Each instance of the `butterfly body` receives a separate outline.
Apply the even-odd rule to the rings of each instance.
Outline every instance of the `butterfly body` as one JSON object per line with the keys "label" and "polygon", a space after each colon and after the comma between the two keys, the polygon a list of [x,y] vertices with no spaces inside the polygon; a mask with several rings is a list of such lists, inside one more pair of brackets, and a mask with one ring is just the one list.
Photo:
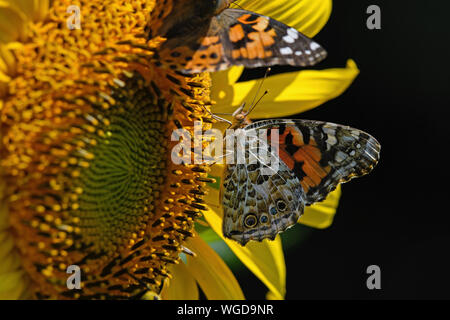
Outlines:
{"label": "butterfly body", "polygon": [[153,23],[149,25],[149,32],[148,37],[150,38],[158,36],[168,38],[188,36],[192,33],[201,30],[201,26],[209,25],[213,17],[219,14],[229,6],[232,0],[215,0],[211,1],[199,0],[191,0],[187,1],[179,0],[168,0],[166,5],[156,6],[152,13],[152,17],[151,21],[157,21],[166,16],[163,23]]}
{"label": "butterfly body", "polygon": [[[345,126],[319,121],[278,119],[260,121],[246,125],[242,119],[235,119],[235,126],[241,125],[241,129],[249,136],[258,137],[257,148],[248,141],[237,147],[245,150],[246,160],[250,154],[257,155],[263,149],[279,160],[279,167],[268,174],[264,174],[262,170],[270,167],[259,159],[256,163],[226,164],[223,187],[221,196],[224,211],[223,226],[224,235],[244,245],[251,240],[274,239],[277,234],[294,225],[303,213],[304,207],[322,200],[341,183],[346,182],[353,178],[367,174],[373,169],[379,159],[380,145],[375,139],[363,131]],[[271,139],[272,130],[276,130],[278,136],[275,142]]]}
{"label": "butterfly body", "polygon": [[278,64],[286,64],[296,66],[311,66],[325,58],[326,52],[322,47],[293,28],[289,27],[278,21],[263,15],[245,10],[229,8],[232,0],[206,1],[166,0],[152,11],[151,23],[148,27],[148,37],[152,38],[158,36],[166,38],[156,53],[155,58],[162,65],[187,74],[222,70],[234,65],[242,65],[248,67],[270,66]]}

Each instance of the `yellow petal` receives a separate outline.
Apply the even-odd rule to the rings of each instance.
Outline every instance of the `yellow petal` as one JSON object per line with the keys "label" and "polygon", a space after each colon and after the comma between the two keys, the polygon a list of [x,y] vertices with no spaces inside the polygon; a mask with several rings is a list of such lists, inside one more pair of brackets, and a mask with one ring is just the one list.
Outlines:
{"label": "yellow petal", "polygon": [[244,69],[244,66],[235,66],[223,71],[215,72],[211,73],[212,85],[212,91],[213,91],[212,95],[216,97],[216,96],[220,99],[224,99],[228,96],[233,94],[232,87],[237,81],[241,75]]}
{"label": "yellow petal", "polygon": [[211,170],[209,173],[209,177],[211,177],[215,179],[217,181],[213,184],[208,184],[208,192],[204,199],[208,206],[213,206],[217,208],[221,207],[220,198],[220,190],[222,182],[224,170],[225,166],[222,164],[216,164],[212,166],[211,165]]}
{"label": "yellow petal", "polygon": [[25,14],[21,11],[13,4],[6,1],[0,1],[0,42],[5,43],[17,40],[24,40],[26,32],[26,18]]}
{"label": "yellow petal", "polygon": [[[348,88],[360,71],[353,60],[348,60],[346,68],[336,68],[321,70],[307,70],[280,74],[268,77],[265,82],[263,89],[267,88],[269,92],[252,112],[250,116],[253,118],[270,118],[287,116],[306,111],[340,95]],[[218,103],[211,109],[215,113],[231,113],[244,101],[250,103],[255,95],[260,81],[254,80],[237,83],[232,87],[232,93],[227,95],[222,100],[218,95],[212,98]]]}
{"label": "yellow petal", "polygon": [[15,74],[16,68],[16,61],[14,56],[10,49],[15,46],[19,46],[17,45],[18,44],[13,42],[6,45],[0,44],[0,72],[1,72],[10,76]]}
{"label": "yellow petal", "polygon": [[6,201],[4,201],[3,196],[3,195],[6,185],[4,181],[1,177],[2,173],[1,169],[0,171],[0,236],[3,231],[7,229],[9,225],[9,221],[8,216],[9,216],[8,207]]}
{"label": "yellow petal", "polygon": [[46,16],[49,10],[50,6],[50,1],[52,0],[38,0],[38,6],[36,12],[36,20],[39,21],[43,21]]}
{"label": "yellow petal", "polygon": [[[203,213],[208,222],[213,230],[224,240],[229,247],[248,269],[252,271],[268,288],[272,292],[272,296],[277,299],[283,299],[285,294],[286,278],[286,270],[283,251],[280,238],[278,237],[273,241],[264,240],[263,242],[250,242],[244,247],[234,241],[224,238],[222,232],[222,211],[221,206],[216,199],[212,203],[206,202],[211,209]],[[207,199],[213,199],[212,197]]]}
{"label": "yellow petal", "polygon": [[49,0],[6,0],[18,8],[30,19],[34,21],[39,21],[43,20],[49,8]]}
{"label": "yellow petal", "polygon": [[23,298],[26,290],[26,280],[24,272],[20,269],[21,265],[18,253],[14,249],[14,245],[12,237],[8,230],[9,222],[8,216],[9,214],[7,204],[3,196],[5,188],[5,182],[1,178],[2,173],[0,169],[0,300],[7,299],[16,299]]}
{"label": "yellow petal", "polygon": [[143,300],[159,300],[161,299],[160,295],[159,295],[156,293],[152,291],[148,291],[140,298]]}
{"label": "yellow petal", "polygon": [[239,6],[247,10],[256,12],[268,16],[294,28],[300,31],[306,35],[312,37],[319,32],[328,20],[331,13],[332,5],[332,0],[289,0],[267,1],[242,0],[238,2]]}
{"label": "yellow petal", "polygon": [[14,300],[19,299],[24,296],[25,283],[23,280],[24,275],[22,271],[14,271],[12,272],[0,274],[0,300]]}
{"label": "yellow petal", "polygon": [[210,246],[198,236],[193,237],[188,239],[186,245],[190,249],[198,255],[195,257],[187,256],[187,268],[193,277],[194,277],[209,300],[240,300],[245,299],[239,284],[231,271],[225,263]]}
{"label": "yellow petal", "polygon": [[2,72],[0,70],[0,82],[5,83],[9,82],[11,79],[11,78]]}
{"label": "yellow petal", "polygon": [[342,187],[338,186],[335,191],[331,192],[324,201],[315,204],[309,207],[306,207],[304,214],[300,218],[298,222],[304,224],[308,226],[317,228],[322,229],[329,227],[332,223],[339,203],[339,199],[341,195],[341,188]]}
{"label": "yellow petal", "polygon": [[12,237],[5,231],[0,231],[0,274],[2,274],[13,271],[20,269],[20,260],[17,252],[14,250]]}
{"label": "yellow petal", "polygon": [[174,265],[169,269],[173,277],[165,284],[163,289],[161,293],[161,298],[164,300],[199,300],[199,293],[196,281],[182,261],[180,264]]}

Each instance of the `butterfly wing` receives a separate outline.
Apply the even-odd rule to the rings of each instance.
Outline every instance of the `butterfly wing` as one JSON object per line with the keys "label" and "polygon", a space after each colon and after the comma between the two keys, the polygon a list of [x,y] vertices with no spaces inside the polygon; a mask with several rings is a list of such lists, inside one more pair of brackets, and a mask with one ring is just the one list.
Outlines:
{"label": "butterfly wing", "polygon": [[[360,130],[332,123],[306,120],[277,120],[258,121],[245,127],[246,135],[260,137],[263,131],[264,139],[259,139],[257,148],[248,141],[241,147],[245,152],[247,162],[243,164],[227,165],[225,175],[222,201],[224,210],[223,231],[225,236],[233,239],[244,245],[250,240],[272,239],[280,232],[295,224],[303,212],[304,205],[309,205],[322,200],[341,183],[369,173],[377,164],[381,147],[375,138]],[[261,148],[270,151],[271,157],[280,160],[278,169],[270,174],[263,174],[262,169],[269,166],[257,156],[257,162],[248,164],[249,154],[258,155]],[[272,129],[278,130],[278,138],[272,140]]]}
{"label": "butterfly wing", "polygon": [[[324,200],[328,194],[336,188],[338,184],[346,182],[353,178],[367,174],[374,168],[378,161],[381,147],[377,140],[363,131],[346,126],[325,122],[306,120],[265,120],[253,123],[249,127],[261,129],[278,129],[279,136],[278,145],[280,158],[299,180],[305,195],[306,205]],[[268,141],[270,141],[270,130],[268,130]]]}
{"label": "butterfly wing", "polygon": [[314,65],[322,60],[326,57],[326,52],[319,44],[305,36],[295,29],[269,17],[261,15],[257,13],[239,9],[229,9],[222,12],[217,18],[220,25],[224,27],[220,30],[227,31],[222,35],[226,60],[229,65],[243,65],[251,68],[263,66],[281,65],[304,66],[310,66]]}
{"label": "butterfly wing", "polygon": [[270,66],[275,65],[312,66],[326,57],[326,52],[321,46],[294,29],[278,21],[262,15],[241,9],[227,9],[218,15],[205,20],[193,29],[189,28],[186,32],[178,32],[173,36],[167,35],[167,41],[163,43],[156,57],[164,64],[169,65],[170,68],[180,70],[185,73],[213,72],[225,69],[235,65],[242,65],[248,67]]}
{"label": "butterfly wing", "polygon": [[[280,160],[278,170],[269,175],[262,174],[262,169],[269,167],[260,160],[255,163],[245,164],[230,164],[226,166],[222,194],[222,200],[224,213],[223,222],[223,235],[244,245],[250,240],[256,240],[261,241],[266,238],[274,239],[276,235],[295,224],[303,212],[304,205],[303,192],[299,180],[292,171]],[[247,160],[250,153],[258,155],[260,147],[266,152],[271,153],[272,158],[277,156],[264,141],[259,140],[257,148],[248,147],[250,143],[246,143],[245,150]]]}

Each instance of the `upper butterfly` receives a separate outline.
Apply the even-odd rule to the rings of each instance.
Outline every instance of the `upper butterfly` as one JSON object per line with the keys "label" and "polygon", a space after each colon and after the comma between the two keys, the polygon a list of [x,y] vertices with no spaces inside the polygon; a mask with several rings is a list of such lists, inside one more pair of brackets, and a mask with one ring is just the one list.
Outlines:
{"label": "upper butterfly", "polygon": [[229,5],[237,0],[159,0],[151,13],[150,23],[146,29],[149,39],[159,36],[167,39],[156,52],[154,57],[157,62],[174,70],[179,70],[186,74],[217,71],[229,68],[234,65],[242,65],[246,67],[254,67],[278,65],[311,66],[322,60],[326,57],[326,51],[318,44],[296,30],[280,22],[257,13],[239,9],[230,9]]}

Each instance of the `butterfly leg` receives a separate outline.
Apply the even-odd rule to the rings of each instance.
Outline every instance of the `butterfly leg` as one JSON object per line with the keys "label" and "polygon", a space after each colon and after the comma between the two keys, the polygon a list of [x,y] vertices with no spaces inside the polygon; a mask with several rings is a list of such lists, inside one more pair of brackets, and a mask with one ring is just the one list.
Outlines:
{"label": "butterfly leg", "polygon": [[232,122],[228,120],[218,116],[213,113],[205,107],[202,104],[201,106],[202,108],[211,115],[212,118],[221,122],[225,122],[229,124],[231,127],[232,123]]}

